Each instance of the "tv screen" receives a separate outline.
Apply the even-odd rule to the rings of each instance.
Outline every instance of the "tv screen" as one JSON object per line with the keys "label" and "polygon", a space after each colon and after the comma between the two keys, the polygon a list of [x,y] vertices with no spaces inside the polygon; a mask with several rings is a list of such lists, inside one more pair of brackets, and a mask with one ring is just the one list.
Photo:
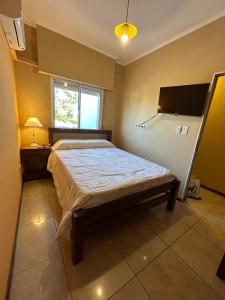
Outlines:
{"label": "tv screen", "polygon": [[160,88],[159,104],[158,113],[175,114],[195,116],[200,116],[203,114],[208,90],[209,86],[209,82],[204,84],[186,85],[182,86],[164,87]]}

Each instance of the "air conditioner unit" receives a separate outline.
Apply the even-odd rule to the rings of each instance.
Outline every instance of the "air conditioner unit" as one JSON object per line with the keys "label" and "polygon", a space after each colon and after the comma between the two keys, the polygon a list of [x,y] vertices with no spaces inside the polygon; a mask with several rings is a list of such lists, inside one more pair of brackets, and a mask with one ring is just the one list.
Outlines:
{"label": "air conditioner unit", "polygon": [[2,24],[3,29],[5,33],[10,48],[21,51],[25,50],[25,40],[24,27],[22,18],[13,18],[0,14],[0,20]]}

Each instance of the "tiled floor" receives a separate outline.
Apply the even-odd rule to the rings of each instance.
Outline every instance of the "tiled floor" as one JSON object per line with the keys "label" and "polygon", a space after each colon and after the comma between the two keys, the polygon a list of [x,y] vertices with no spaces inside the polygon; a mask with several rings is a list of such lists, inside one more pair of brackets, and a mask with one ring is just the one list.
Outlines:
{"label": "tiled floor", "polygon": [[225,199],[202,188],[201,192],[203,199],[199,201],[190,199],[185,203],[178,202],[174,212],[166,212],[164,204],[151,210],[136,214],[129,213],[124,216],[105,223],[90,231],[85,240],[85,256],[84,261],[74,267],[70,258],[70,243],[62,238],[59,242],[54,239],[61,212],[54,187],[51,180],[42,180],[24,183],[24,187],[13,279],[11,291],[11,300],[44,300],[92,300],[97,299],[128,300],[174,300],[179,299],[196,300],[200,299],[205,300],[225,299],[225,283],[214,275],[225,250]]}

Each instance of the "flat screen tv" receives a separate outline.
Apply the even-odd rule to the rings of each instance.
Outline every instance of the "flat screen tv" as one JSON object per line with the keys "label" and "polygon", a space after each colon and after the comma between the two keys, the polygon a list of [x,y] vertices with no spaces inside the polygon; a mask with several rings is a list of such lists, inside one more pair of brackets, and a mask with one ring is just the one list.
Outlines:
{"label": "flat screen tv", "polygon": [[184,115],[197,116],[201,116],[204,112],[205,103],[208,90],[209,86],[209,83],[205,83],[203,84],[199,84],[179,86],[165,87],[160,88],[159,105],[158,109],[158,113],[175,114]]}

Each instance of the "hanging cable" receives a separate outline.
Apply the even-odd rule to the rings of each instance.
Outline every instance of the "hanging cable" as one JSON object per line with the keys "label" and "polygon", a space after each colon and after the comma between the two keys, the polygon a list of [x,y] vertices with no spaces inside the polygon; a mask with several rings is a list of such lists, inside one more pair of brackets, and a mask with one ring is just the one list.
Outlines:
{"label": "hanging cable", "polygon": [[129,7],[130,1],[128,0],[127,7],[126,21],[126,23],[128,23],[128,19]]}
{"label": "hanging cable", "polygon": [[145,124],[151,121],[157,117],[160,113],[156,113],[156,114],[147,120],[143,122],[136,125],[136,128],[145,128]]}

